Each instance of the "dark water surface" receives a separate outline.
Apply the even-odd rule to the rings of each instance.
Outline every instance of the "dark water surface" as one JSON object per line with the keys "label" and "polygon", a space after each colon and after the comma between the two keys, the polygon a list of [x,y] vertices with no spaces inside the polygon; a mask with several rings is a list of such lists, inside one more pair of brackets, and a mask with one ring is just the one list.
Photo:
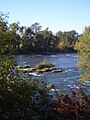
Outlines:
{"label": "dark water surface", "polygon": [[[61,68],[65,69],[65,71],[60,73],[54,73],[48,72],[37,75],[36,73],[32,73],[32,78],[36,78],[43,79],[45,78],[47,80],[47,84],[54,84],[57,90],[58,91],[62,89],[66,90],[69,94],[71,90],[72,89],[76,89],[80,88],[78,86],[81,84],[76,81],[80,78],[80,72],[77,67],[77,63],[78,59],[79,59],[77,54],[75,52],[74,54],[70,53],[71,54],[65,54],[49,55],[18,55],[16,56],[17,64],[21,66],[28,65],[32,66],[30,67],[35,67],[36,64],[41,62],[45,60],[46,60],[56,65],[54,66],[57,68]],[[90,86],[90,83],[88,83],[88,86]],[[85,82],[84,85],[86,85]]]}

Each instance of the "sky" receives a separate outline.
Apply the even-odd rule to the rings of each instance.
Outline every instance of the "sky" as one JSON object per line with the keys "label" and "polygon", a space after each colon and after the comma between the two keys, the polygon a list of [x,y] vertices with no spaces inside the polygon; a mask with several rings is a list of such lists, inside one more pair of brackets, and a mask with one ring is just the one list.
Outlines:
{"label": "sky", "polygon": [[41,27],[42,25],[42,30],[46,29],[48,26],[49,30],[50,30],[55,33],[59,31],[67,31],[76,30],[80,35],[84,30],[85,26],[90,26],[90,0],[0,0],[0,12],[1,10],[4,14],[5,13],[9,12],[9,20],[8,18],[9,23],[13,23],[19,21],[20,21],[20,25],[24,25],[28,27],[29,27],[36,22],[40,23]]}

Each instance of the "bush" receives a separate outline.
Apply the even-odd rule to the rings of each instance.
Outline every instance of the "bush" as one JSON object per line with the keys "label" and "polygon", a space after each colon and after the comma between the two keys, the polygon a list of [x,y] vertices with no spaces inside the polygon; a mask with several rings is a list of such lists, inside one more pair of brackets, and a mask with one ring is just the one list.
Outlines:
{"label": "bush", "polygon": [[17,70],[16,70],[12,60],[9,58],[3,58],[1,59],[0,60],[0,95],[0,119],[4,120],[8,119],[15,120],[36,120],[47,119],[50,111],[49,99],[48,92],[45,81],[41,81],[36,79],[32,80],[31,78],[27,78],[25,81],[22,76],[22,79],[20,76],[24,74],[18,73]]}
{"label": "bush", "polygon": [[38,64],[34,67],[37,69],[50,68],[55,66],[47,61],[45,61],[43,62]]}
{"label": "bush", "polygon": [[53,109],[53,113],[54,112],[52,116],[52,119],[59,120],[59,119],[62,120],[86,120],[90,119],[90,96],[88,96],[82,91],[78,92],[74,91],[72,91],[72,95],[74,96],[70,97],[66,94],[64,95],[60,95],[60,96],[55,93],[56,95],[56,100],[52,101],[51,100],[51,105]]}

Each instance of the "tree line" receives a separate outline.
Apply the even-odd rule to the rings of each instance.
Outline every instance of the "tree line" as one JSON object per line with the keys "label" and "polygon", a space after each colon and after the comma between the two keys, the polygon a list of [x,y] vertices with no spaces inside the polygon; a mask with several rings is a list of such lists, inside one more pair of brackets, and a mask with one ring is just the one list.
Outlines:
{"label": "tree line", "polygon": [[[6,50],[4,50],[4,54],[7,54],[10,53],[10,47],[12,50],[12,54],[20,54],[37,53],[48,53],[65,52],[74,52],[74,46],[76,42],[79,37],[79,35],[75,30],[67,31],[61,32],[63,31],[59,31],[56,33],[55,34],[47,28],[44,30],[42,30],[42,26],[38,23],[37,22],[33,24],[29,27],[23,26],[20,25],[20,22],[9,24],[6,19],[8,17],[7,14],[2,14],[4,13],[0,12],[0,39],[1,45],[0,47],[4,47],[2,48]],[[1,50],[0,52],[2,55],[3,53]]]}

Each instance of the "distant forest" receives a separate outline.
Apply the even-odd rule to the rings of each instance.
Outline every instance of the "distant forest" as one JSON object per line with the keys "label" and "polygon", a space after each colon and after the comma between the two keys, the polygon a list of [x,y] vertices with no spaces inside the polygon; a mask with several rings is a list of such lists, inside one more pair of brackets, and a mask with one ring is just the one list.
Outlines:
{"label": "distant forest", "polygon": [[65,32],[59,31],[55,34],[51,31],[50,31],[48,27],[44,30],[42,30],[42,26],[38,23],[37,22],[33,24],[29,27],[23,26],[20,25],[20,22],[9,24],[6,19],[7,19],[7,13],[6,15],[1,12],[0,13],[0,34],[1,47],[5,50],[1,51],[0,50],[0,54],[6,54],[10,53],[11,50],[12,52],[12,54],[30,54],[36,53],[36,54],[40,53],[45,54],[52,53],[69,52],[75,52],[74,47],[74,46],[80,35],[74,30],[68,31],[63,31]]}

